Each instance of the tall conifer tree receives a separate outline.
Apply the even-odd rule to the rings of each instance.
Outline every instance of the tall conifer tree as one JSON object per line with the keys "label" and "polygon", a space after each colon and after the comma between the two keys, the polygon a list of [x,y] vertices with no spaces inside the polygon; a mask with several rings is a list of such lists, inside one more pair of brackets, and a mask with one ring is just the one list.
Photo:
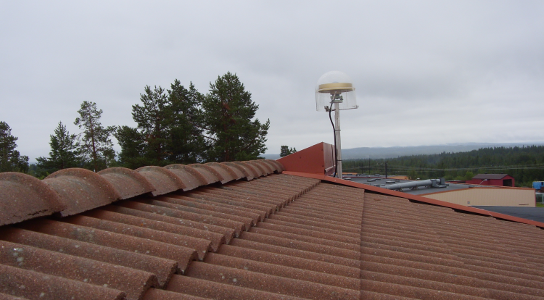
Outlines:
{"label": "tall conifer tree", "polygon": [[79,136],[80,141],[79,150],[88,164],[89,168],[96,172],[106,168],[114,161],[115,153],[113,149],[113,144],[110,137],[115,130],[113,126],[103,127],[100,121],[103,111],[98,109],[95,102],[84,101],[78,111],[80,116],[76,118],[74,124],[84,131]]}
{"label": "tall conifer tree", "polygon": [[54,131],[54,135],[50,135],[50,144],[51,150],[49,153],[49,157],[37,157],[37,166],[41,171],[39,175],[46,175],[62,169],[81,166],[82,162],[77,143],[77,136],[74,134],[70,134],[65,125],[60,122]]}
{"label": "tall conifer tree", "polygon": [[16,142],[18,138],[12,135],[10,126],[4,121],[0,121],[0,172],[28,172],[29,166],[28,162],[29,160],[28,156],[24,156],[20,155],[19,151],[15,150],[17,146]]}
{"label": "tall conifer tree", "polygon": [[265,142],[270,123],[268,119],[264,124],[257,119],[253,120],[258,107],[251,99],[251,93],[247,91],[236,75],[229,72],[222,76],[219,76],[215,82],[210,84],[210,90],[203,102],[204,118],[204,123],[206,127],[207,138],[211,145],[207,153],[207,161],[223,161],[246,160],[257,159],[266,149]]}

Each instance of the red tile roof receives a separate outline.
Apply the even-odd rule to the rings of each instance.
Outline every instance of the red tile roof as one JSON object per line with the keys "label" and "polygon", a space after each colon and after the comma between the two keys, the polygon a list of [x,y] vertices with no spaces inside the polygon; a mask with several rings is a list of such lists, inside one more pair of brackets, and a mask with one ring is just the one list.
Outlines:
{"label": "red tile roof", "polygon": [[79,169],[70,169],[58,172],[41,181],[22,174],[2,173],[0,177],[0,299],[146,299],[497,299],[544,299],[544,259],[539,254],[544,244],[544,224],[449,204],[443,202],[318,175],[286,172],[276,161],[258,161],[141,168],[137,170],[114,168],[95,173]]}

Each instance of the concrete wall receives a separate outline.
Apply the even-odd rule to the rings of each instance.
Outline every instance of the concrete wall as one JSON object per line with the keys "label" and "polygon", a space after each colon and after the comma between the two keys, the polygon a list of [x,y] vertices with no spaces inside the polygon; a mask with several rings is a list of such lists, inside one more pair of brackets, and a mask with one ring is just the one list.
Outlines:
{"label": "concrete wall", "polygon": [[420,195],[429,198],[448,202],[468,206],[512,206],[535,207],[535,192],[533,189],[515,188],[496,188],[476,187],[466,189],[449,191],[423,195]]}

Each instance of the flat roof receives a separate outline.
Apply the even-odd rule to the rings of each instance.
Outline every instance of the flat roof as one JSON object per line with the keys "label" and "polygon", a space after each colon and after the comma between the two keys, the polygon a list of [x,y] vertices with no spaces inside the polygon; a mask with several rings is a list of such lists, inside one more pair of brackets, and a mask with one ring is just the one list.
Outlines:
{"label": "flat roof", "polygon": [[[416,189],[410,189],[408,188],[402,189],[402,192],[414,195],[421,195],[433,193],[438,192],[449,191],[463,189],[467,189],[477,185],[460,184],[448,183],[447,187],[441,188],[423,187],[419,187]],[[344,178],[355,182],[385,188],[392,183],[387,183],[393,181],[395,183],[410,182],[417,181],[418,180],[403,180],[381,177],[364,177],[344,176]]]}

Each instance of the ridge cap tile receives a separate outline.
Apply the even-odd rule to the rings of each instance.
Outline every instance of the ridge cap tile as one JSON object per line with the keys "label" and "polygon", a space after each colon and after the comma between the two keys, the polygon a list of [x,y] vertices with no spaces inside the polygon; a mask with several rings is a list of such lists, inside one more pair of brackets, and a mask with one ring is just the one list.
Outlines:
{"label": "ridge cap tile", "polygon": [[251,174],[253,173],[247,168],[242,165],[234,163],[235,162],[223,162],[220,164],[223,164],[237,170],[243,174],[243,178],[245,177],[248,181],[253,179],[255,177]]}
{"label": "ridge cap tile", "polygon": [[146,180],[156,189],[151,193],[155,196],[161,195],[176,191],[185,189],[186,187],[180,178],[173,172],[163,167],[153,166],[144,166],[134,170],[142,175],[146,178]]}
{"label": "ridge cap tile", "polygon": [[225,180],[219,172],[215,169],[207,165],[203,164],[190,164],[189,166],[193,168],[196,171],[201,174],[202,177],[206,179],[207,186],[208,185],[218,182],[223,182]]}
{"label": "ridge cap tile", "polygon": [[222,178],[221,183],[224,184],[231,181],[240,179],[242,177],[240,177],[228,166],[220,163],[214,162],[210,162],[203,165],[207,166],[215,170],[221,177]]}
{"label": "ridge cap tile", "polygon": [[179,164],[172,164],[164,167],[177,175],[184,183],[186,187],[183,190],[185,191],[192,190],[201,186],[207,185],[207,180],[198,172],[193,168],[187,165]]}
{"label": "ridge cap tile", "polygon": [[77,214],[91,209],[109,204],[117,200],[121,197],[117,192],[110,182],[103,177],[89,170],[78,168],[70,168],[57,171],[49,175],[42,181],[53,189],[58,194],[61,201],[66,205],[66,209],[60,211],[61,216],[68,216]]}
{"label": "ridge cap tile", "polygon": [[151,183],[141,174],[131,169],[122,167],[112,167],[100,171],[97,173],[109,181],[116,190],[120,196],[121,200],[130,198],[155,191],[155,189]]}
{"label": "ridge cap tile", "polygon": [[0,226],[8,224],[17,223],[26,220],[59,212],[67,208],[66,204],[62,202],[58,194],[49,186],[42,181],[32,176],[21,173],[11,172],[0,173]]}

